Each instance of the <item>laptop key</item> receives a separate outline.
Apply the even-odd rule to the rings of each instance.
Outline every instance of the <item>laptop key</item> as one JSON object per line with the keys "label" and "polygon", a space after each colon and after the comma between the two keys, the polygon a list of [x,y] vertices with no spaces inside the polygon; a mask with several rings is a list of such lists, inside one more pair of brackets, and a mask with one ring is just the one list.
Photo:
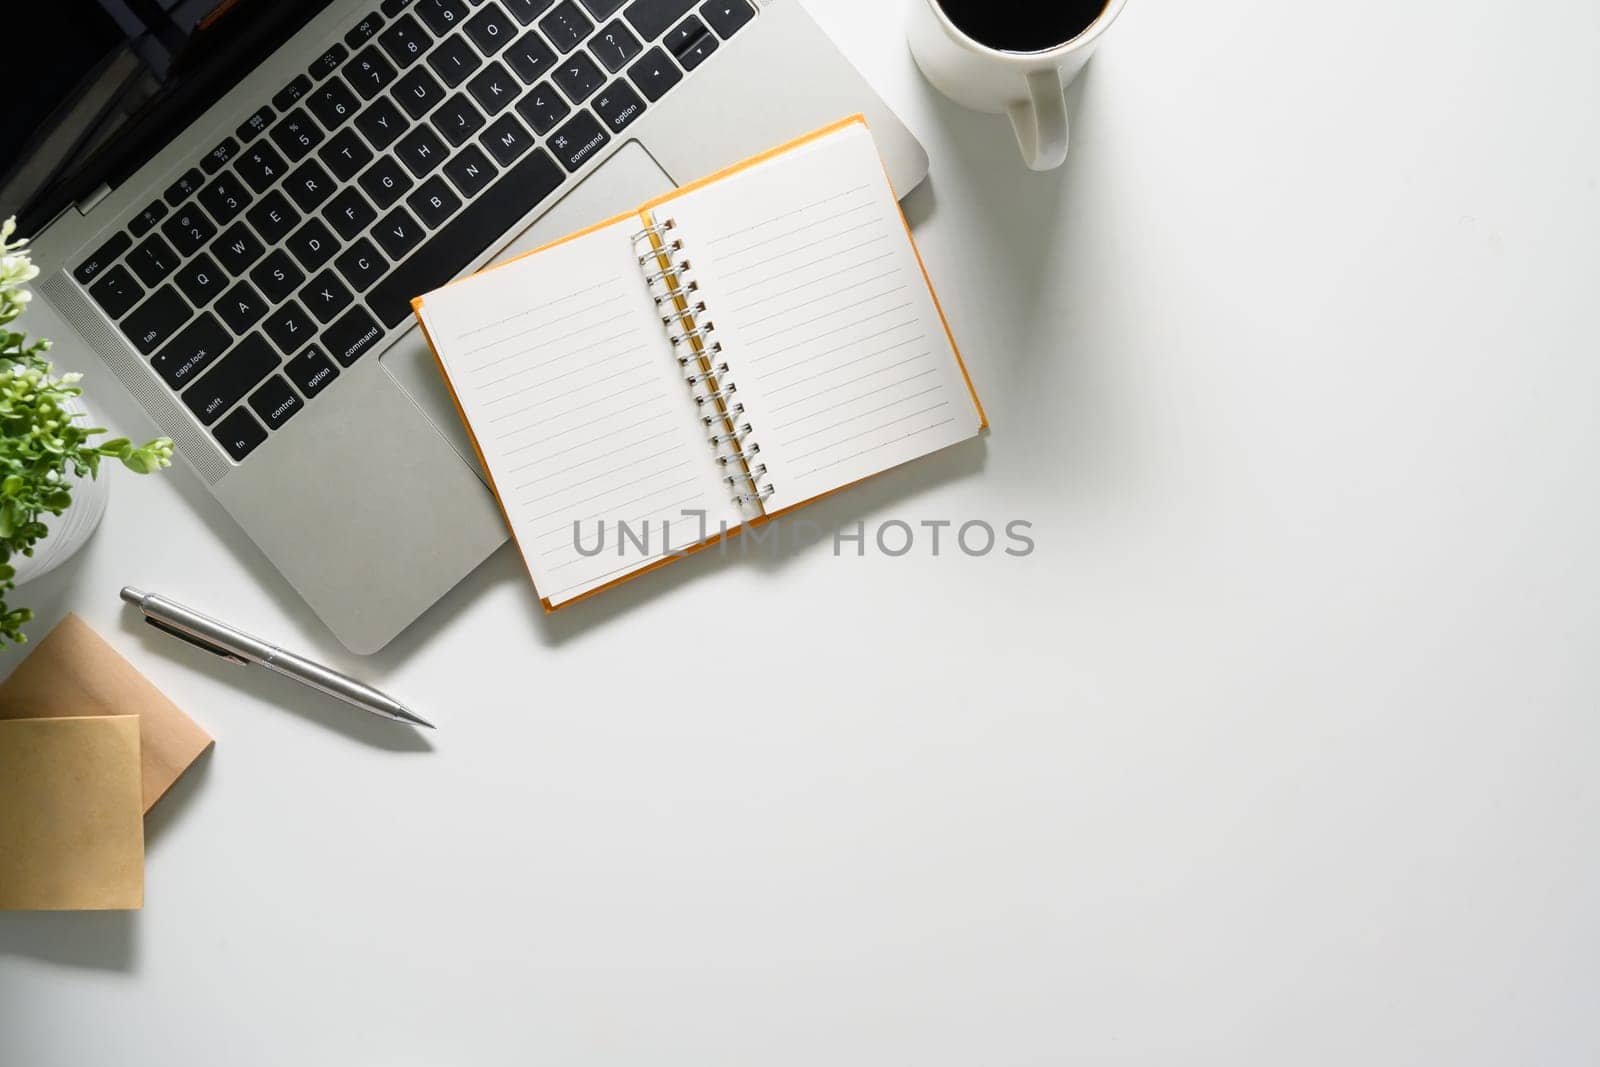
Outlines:
{"label": "laptop key", "polygon": [[382,329],[365,307],[357,305],[325,330],[322,336],[322,343],[342,366],[349,367],[382,338]]}
{"label": "laptop key", "polygon": [[316,270],[326,263],[338,249],[338,242],[320,219],[311,218],[287,240],[286,246],[302,268],[308,272]]}
{"label": "laptop key", "polygon": [[204,183],[204,177],[198,169],[190,168],[165,190],[163,197],[169,205],[176,207],[186,199],[196,193]]}
{"label": "laptop key", "polygon": [[607,86],[593,101],[594,110],[612,132],[619,132],[633,122],[644,110],[646,105],[637,92],[625,80],[617,79]]}
{"label": "laptop key", "polygon": [[536,31],[530,30],[515,42],[503,57],[520,79],[530,85],[537,81],[555,62],[556,54],[543,40]]}
{"label": "laptop key", "polygon": [[548,139],[549,146],[569,172],[574,172],[610,140],[609,134],[588,111],[582,111]]}
{"label": "laptop key", "polygon": [[463,197],[470,199],[489,185],[498,170],[477,145],[468,145],[462,149],[445,164],[444,172],[455,185]]}
{"label": "laptop key", "polygon": [[643,40],[649,42],[660,36],[674,23],[694,7],[695,0],[634,0],[623,12],[624,16]]}
{"label": "laptop key", "polygon": [[127,256],[127,264],[147,287],[161,284],[179,266],[180,258],[160,235],[152,235],[135,247]]}
{"label": "laptop key", "polygon": [[425,182],[405,200],[407,204],[424,225],[431,229],[436,229],[460,206],[461,201],[442,176],[435,175]]}
{"label": "laptop key", "polygon": [[374,284],[382,275],[388,264],[370,240],[362,238],[335,259],[335,267],[353,291],[360,292]]}
{"label": "laptop key", "polygon": [[604,75],[594,61],[585,53],[580,51],[564,59],[558,66],[552,77],[565,94],[575,103],[582,103],[604,84]]}
{"label": "laptop key", "polygon": [[267,309],[267,304],[247,281],[239,281],[221,297],[215,306],[216,311],[235,334],[242,334],[263,316]]}
{"label": "laptop key", "polygon": [[464,0],[419,0],[414,9],[435,35],[442,36],[458,25],[466,18],[468,9]]}
{"label": "laptop key", "polygon": [[201,191],[197,198],[217,223],[224,224],[236,217],[254,199],[240,180],[231,173],[224,173],[217,177]]}
{"label": "laptop key", "polygon": [[303,109],[297,108],[271,129],[270,136],[291,162],[298,161],[324,140],[324,135]]}
{"label": "laptop key", "polygon": [[[367,294],[369,304],[386,325],[394,327],[411,316],[410,300],[452,279],[468,265],[497,243],[561,185],[565,175],[545,151],[537,150],[526,154],[395,268]],[[447,174],[477,148],[468,147],[445,165]]]}
{"label": "laptop key", "polygon": [[747,0],[707,0],[699,7],[699,13],[712,27],[721,38],[726,40],[751,20],[755,14],[755,10]]}
{"label": "laptop key", "polygon": [[323,82],[307,99],[306,106],[322,125],[330,131],[336,130],[359,110],[360,104],[355,94],[339,78]]}
{"label": "laptop key", "polygon": [[398,142],[395,153],[415,177],[421,178],[443,162],[449,153],[443,140],[428,126],[420,126]]}
{"label": "laptop key", "polygon": [[394,260],[402,258],[421,241],[423,234],[422,228],[404,207],[397,207],[373,227],[372,234],[387,255]]}
{"label": "laptop key", "polygon": [[383,16],[377,10],[369,13],[349,31],[344,36],[344,43],[351,49],[358,49],[375,35],[384,22]]}
{"label": "laptop key", "polygon": [[194,306],[203,307],[220,295],[228,279],[209,255],[202,253],[193,258],[180,269],[174,277],[178,287]]}
{"label": "laptop key", "polygon": [[392,18],[404,11],[414,0],[383,0],[381,7],[382,13],[387,17]]}
{"label": "laptop key", "polygon": [[465,33],[485,56],[491,56],[510,43],[516,35],[515,28],[509,19],[495,6],[485,6],[465,24]]}
{"label": "laptop key", "polygon": [[336,43],[331,46],[312,63],[308,72],[312,77],[319,80],[334,74],[348,57],[349,53],[345,46]]}
{"label": "laptop key", "polygon": [[234,167],[256,193],[262,193],[274,184],[284,172],[287,166],[282,157],[270,144],[264,142],[245,148]]}
{"label": "laptop key", "polygon": [[512,16],[523,26],[528,25],[550,8],[554,0],[503,0],[503,4]]}
{"label": "laptop key", "polygon": [[149,355],[177,333],[190,317],[191,312],[187,303],[172,285],[164,285],[153,293],[122,322],[122,330],[142,354]]}
{"label": "laptop key", "polygon": [[343,75],[364,99],[370,100],[395,79],[397,72],[394,67],[375,46],[369,46],[361,50],[344,68]]}
{"label": "laptop key", "polygon": [[294,301],[289,301],[270,314],[263,323],[263,329],[280,351],[286,354],[294,351],[311,340],[316,327],[308,314]]}
{"label": "laptop key", "polygon": [[696,39],[694,43],[678,55],[679,60],[686,70],[692,70],[699,66],[719,45],[715,36],[708,32]]}
{"label": "laptop key", "polygon": [[[386,209],[415,184],[413,180],[395,159],[386,156],[380,158],[358,178],[358,183],[379,210]],[[350,239],[354,234],[345,234]]]}
{"label": "laptop key", "polygon": [[452,146],[459,146],[475,134],[485,123],[484,117],[463,94],[458,93],[434,113],[431,121],[434,126]]}
{"label": "laptop key", "polygon": [[379,35],[378,42],[394,63],[402,69],[421,58],[430,46],[431,36],[415,19],[405,14]]}
{"label": "laptop key", "polygon": [[508,166],[534,146],[534,138],[513,114],[507,114],[492,124],[479,139],[479,143],[503,166]]}
{"label": "laptop key", "polygon": [[278,368],[280,359],[260,333],[252,333],[246,337],[180,394],[186,405],[203,423],[210,425],[237,403],[259,383]]}
{"label": "laptop key", "polygon": [[210,246],[210,250],[227,274],[233,277],[242,276],[245,270],[265,253],[265,248],[251,230],[241,221],[227,228]]}
{"label": "laptop key", "polygon": [[285,365],[285,372],[307,399],[314,398],[338,376],[339,371],[318,346],[312,345]]}
{"label": "laptop key", "polygon": [[201,165],[207,174],[215,174],[238,154],[239,145],[234,137],[227,137],[202,158]]}
{"label": "laptop key", "polygon": [[162,232],[181,255],[191,255],[216,233],[216,228],[207,215],[197,205],[189,204],[178,209],[162,227]]}
{"label": "laptop key", "polygon": [[594,28],[594,24],[577,6],[572,0],[564,0],[538,23],[548,40],[563,54],[574,49],[586,39]]}
{"label": "laptop key", "polygon": [[303,74],[298,76],[271,98],[272,106],[281,112],[290,109],[306,95],[312,89],[312,83],[309,76]]}
{"label": "laptop key", "polygon": [[275,116],[275,112],[269,106],[262,106],[236,128],[235,135],[241,143],[247,144],[255,138],[266,131],[269,125]]}
{"label": "laptop key", "polygon": [[444,89],[424,65],[413,70],[399,80],[393,92],[393,96],[413,119],[420,119],[444,99]]}
{"label": "laptop key", "polygon": [[301,216],[289,203],[281,191],[274,189],[247,211],[246,216],[252,227],[268,245],[276,244],[283,240],[300,221]]}
{"label": "laptop key", "polygon": [[389,145],[409,127],[397,106],[386,97],[369,105],[356,119],[356,126],[374,149],[380,151]]}
{"label": "laptop key", "polygon": [[468,82],[468,90],[487,115],[493,115],[512,103],[520,91],[520,85],[499,62],[494,62]]}
{"label": "laptop key", "polygon": [[299,299],[321,323],[329,322],[351,303],[352,297],[349,291],[331,270],[325,270],[299,292]]}
{"label": "laptop key", "polygon": [[152,366],[171,389],[180,390],[221,355],[232,341],[232,337],[212,313],[207,312],[185,327],[152,357]]}
{"label": "laptop key", "polygon": [[279,428],[301,409],[303,402],[281,375],[273,375],[251,395],[248,402],[250,407],[268,428],[274,430]]}
{"label": "laptop key", "polygon": [[373,158],[373,152],[353,129],[344,129],[337,134],[319,151],[318,156],[329,168],[339,181],[348,181]]}
{"label": "laptop key", "polygon": [[619,18],[606,26],[590,41],[590,49],[613,74],[642,52],[642,45]]}
{"label": "laptop key", "polygon": [[140,237],[149,232],[168,212],[166,204],[160,199],[153,201],[131,219],[129,223],[129,229],[134,237]]}
{"label": "laptop key", "polygon": [[644,94],[652,102],[656,101],[682,79],[682,74],[672,59],[659,47],[652,47],[628,70],[628,77]]}
{"label": "laptop key", "polygon": [[583,4],[597,21],[608,18],[624,5],[627,0],[582,0]]}
{"label": "laptop key", "polygon": [[111,319],[118,319],[130,309],[143,295],[144,291],[127,269],[120,265],[102,271],[98,281],[90,287],[90,294]]}
{"label": "laptop key", "polygon": [[87,285],[113,263],[132,244],[128,234],[119,231],[98,248],[93,255],[79,264],[73,271],[74,278],[82,285]]}
{"label": "laptop key", "polygon": [[305,279],[306,275],[294,263],[286,251],[277,248],[250,272],[250,279],[271,304],[276,304],[286,299]]}
{"label": "laptop key", "polygon": [[517,102],[517,111],[539,135],[545,135],[570,113],[571,108],[564,99],[547,81],[537,86]]}
{"label": "laptop key", "polygon": [[669,33],[664,42],[669,50],[679,61],[686,70],[693,70],[718,47],[718,40],[698,17],[691,15]]}
{"label": "laptop key", "polygon": [[376,216],[376,212],[356,188],[344,188],[323,211],[323,216],[345,240],[353,240]]}
{"label": "laptop key", "polygon": [[253,418],[248,410],[242,407],[233,412],[212,430],[213,436],[235,462],[241,461],[268,438],[267,431]]}
{"label": "laptop key", "polygon": [[447,39],[428,56],[428,65],[444,82],[446,86],[453,88],[457,86],[481,66],[483,61],[473,47],[457,34]]}
{"label": "laptop key", "polygon": [[323,203],[337,188],[337,184],[315,159],[308,159],[289,176],[285,183],[285,189],[302,212],[310,213]]}

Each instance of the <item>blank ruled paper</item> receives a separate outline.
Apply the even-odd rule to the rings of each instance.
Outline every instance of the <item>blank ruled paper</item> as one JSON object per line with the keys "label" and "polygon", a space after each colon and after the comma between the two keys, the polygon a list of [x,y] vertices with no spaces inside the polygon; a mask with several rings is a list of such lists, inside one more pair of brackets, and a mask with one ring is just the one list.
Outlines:
{"label": "blank ruled paper", "polygon": [[857,124],[657,207],[656,215],[675,219],[719,340],[774,489],[768,512],[784,508],[977,434],[981,419],[908,238],[897,205],[866,127]]}
{"label": "blank ruled paper", "polygon": [[[475,437],[540,595],[557,605],[702,539],[701,511],[709,532],[741,522],[717,468],[701,421],[631,250],[629,237],[642,223],[630,219],[427,295],[422,315]],[[623,522],[633,536],[620,535]]]}
{"label": "blank ruled paper", "polygon": [[[632,215],[428,293],[418,309],[540,595],[554,608],[743,525],[979,433],[983,419],[928,286],[868,129],[858,121],[837,125],[766,159],[644,206]],[[641,265],[632,240],[650,219],[671,222],[671,262],[679,268],[667,284],[699,287],[683,314],[664,320],[646,277],[666,264],[657,258]],[[719,346],[710,362],[679,365],[701,338]],[[727,454],[729,432],[737,432],[746,455]],[[731,425],[718,416],[723,403],[736,408]],[[756,490],[769,487],[772,494],[756,504]]]}

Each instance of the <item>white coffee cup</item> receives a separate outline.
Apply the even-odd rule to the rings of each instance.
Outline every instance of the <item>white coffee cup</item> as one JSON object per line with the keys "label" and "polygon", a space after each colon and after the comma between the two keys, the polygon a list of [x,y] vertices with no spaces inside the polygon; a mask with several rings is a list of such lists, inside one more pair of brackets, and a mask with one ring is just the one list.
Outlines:
{"label": "white coffee cup", "polygon": [[1095,20],[1071,39],[1041,51],[1017,52],[994,49],[972,38],[955,25],[936,0],[911,0],[908,39],[915,59],[927,80],[955,102],[982,112],[1009,115],[1025,162],[1035,171],[1059,168],[1068,154],[1069,124],[1064,91],[1081,71],[1100,40],[1128,0],[1108,0]]}

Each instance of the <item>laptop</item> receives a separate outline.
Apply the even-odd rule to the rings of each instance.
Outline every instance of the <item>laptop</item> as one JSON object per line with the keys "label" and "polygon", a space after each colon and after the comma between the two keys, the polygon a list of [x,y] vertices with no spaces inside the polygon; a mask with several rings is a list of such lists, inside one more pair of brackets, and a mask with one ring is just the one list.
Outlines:
{"label": "laptop", "polygon": [[849,114],[865,113],[900,196],[924,179],[928,159],[913,137],[795,0],[241,0],[197,12],[179,0],[52,0],[52,9],[101,19],[100,3],[162,23],[136,43],[171,50],[164,84],[89,155],[33,199],[33,255],[42,271],[28,325],[64,353],[93,351],[175,445],[179,456],[348,649],[376,652],[499,547],[508,533],[409,307],[411,298],[487,263],[531,248]]}

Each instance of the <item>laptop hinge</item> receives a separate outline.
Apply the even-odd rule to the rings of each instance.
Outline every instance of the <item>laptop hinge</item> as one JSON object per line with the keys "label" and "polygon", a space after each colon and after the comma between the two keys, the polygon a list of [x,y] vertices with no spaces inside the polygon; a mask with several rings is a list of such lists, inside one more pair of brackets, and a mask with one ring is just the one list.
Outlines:
{"label": "laptop hinge", "polygon": [[111,185],[102,183],[85,198],[77,201],[76,206],[80,214],[87,215],[112,192]]}

